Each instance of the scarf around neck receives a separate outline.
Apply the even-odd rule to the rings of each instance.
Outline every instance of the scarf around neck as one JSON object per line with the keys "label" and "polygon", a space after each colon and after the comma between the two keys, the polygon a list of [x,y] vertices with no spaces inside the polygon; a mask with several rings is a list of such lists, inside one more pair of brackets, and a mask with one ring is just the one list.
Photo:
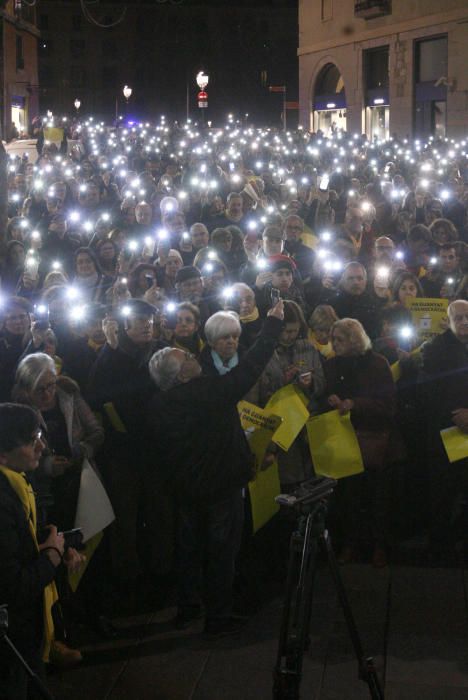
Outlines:
{"label": "scarf around neck", "polygon": [[[5,466],[0,465],[0,471],[5,477],[21,503],[36,550],[39,552],[39,547],[37,539],[37,517],[35,497],[30,483],[28,482],[24,473],[19,473]],[[46,663],[49,659],[50,646],[54,638],[54,625],[52,617],[52,608],[54,604],[58,599],[58,595],[55,583],[53,581],[44,588],[43,595],[43,610],[44,636],[42,654],[42,658]]]}

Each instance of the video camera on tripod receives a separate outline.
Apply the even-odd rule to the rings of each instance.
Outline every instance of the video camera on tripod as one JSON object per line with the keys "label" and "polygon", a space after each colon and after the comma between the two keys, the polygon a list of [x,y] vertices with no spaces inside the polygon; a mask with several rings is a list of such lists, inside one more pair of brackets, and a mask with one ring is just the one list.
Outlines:
{"label": "video camera on tripod", "polygon": [[376,700],[383,700],[384,695],[371,657],[365,657],[360,638],[325,523],[328,507],[328,500],[336,485],[336,481],[326,477],[318,477],[305,482],[297,489],[290,494],[281,494],[275,499],[278,504],[289,509],[295,509],[298,515],[297,528],[291,537],[286,591],[279,639],[277,659],[274,672],[273,700],[299,700],[302,674],[303,656],[310,643],[309,633],[311,617],[314,579],[316,570],[318,550],[321,546],[326,555],[358,663],[359,678],[368,684],[371,699]]}

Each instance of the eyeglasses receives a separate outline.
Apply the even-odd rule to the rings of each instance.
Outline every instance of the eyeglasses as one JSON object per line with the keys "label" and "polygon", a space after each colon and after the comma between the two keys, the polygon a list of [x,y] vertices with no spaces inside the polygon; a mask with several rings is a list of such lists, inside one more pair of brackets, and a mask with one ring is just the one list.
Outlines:
{"label": "eyeglasses", "polygon": [[32,437],[29,444],[31,444],[34,449],[42,440],[42,434],[43,436],[42,430],[38,430]]}
{"label": "eyeglasses", "polygon": [[56,386],[56,381],[53,381],[42,387],[38,387],[36,388],[36,392],[42,395],[44,395],[48,392],[54,390]]}
{"label": "eyeglasses", "polygon": [[24,313],[22,314],[14,315],[10,315],[5,317],[5,321],[9,322],[13,322],[20,321],[20,322],[24,321],[28,319],[28,314]]}

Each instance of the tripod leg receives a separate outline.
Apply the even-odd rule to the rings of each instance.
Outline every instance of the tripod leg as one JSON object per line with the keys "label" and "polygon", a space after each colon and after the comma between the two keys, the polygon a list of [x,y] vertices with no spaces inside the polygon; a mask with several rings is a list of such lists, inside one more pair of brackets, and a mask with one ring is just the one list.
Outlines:
{"label": "tripod leg", "polygon": [[13,653],[21,664],[25,671],[32,681],[39,695],[45,700],[54,700],[54,698],[37,674],[32,669],[6,634],[2,636],[3,641],[7,644]]}
{"label": "tripod leg", "polygon": [[360,637],[340,572],[327,530],[324,530],[321,536],[321,542],[326,552],[329,566],[335,585],[338,596],[343,612],[359,667],[359,678],[367,683],[369,687],[370,695],[373,700],[383,700],[384,696],[377,673],[375,669],[372,657],[365,658]]}
{"label": "tripod leg", "polygon": [[291,536],[291,544],[286,594],[279,641],[277,660],[274,672],[274,680],[273,697],[278,700],[295,700],[299,699],[299,693],[302,671],[303,654],[308,640],[312,600],[312,588],[314,576],[317,546],[317,541],[312,532],[314,516],[310,514],[307,519],[305,529],[300,528]]}

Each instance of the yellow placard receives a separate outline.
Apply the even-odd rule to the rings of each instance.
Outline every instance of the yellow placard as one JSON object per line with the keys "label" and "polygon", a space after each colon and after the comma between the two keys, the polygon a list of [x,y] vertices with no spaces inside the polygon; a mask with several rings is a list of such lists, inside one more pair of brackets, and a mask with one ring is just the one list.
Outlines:
{"label": "yellow placard", "polygon": [[431,338],[444,332],[447,327],[447,315],[448,299],[414,298],[406,298],[406,305],[412,315],[412,320],[419,338],[423,341]]}
{"label": "yellow placard", "polygon": [[399,360],[391,365],[390,366],[391,371],[393,380],[396,384],[401,378],[402,374],[401,366]]}
{"label": "yellow placard", "polygon": [[242,428],[246,430],[253,428],[256,430],[261,428],[274,432],[281,421],[278,416],[271,415],[261,408],[247,401],[240,401],[237,406],[241,422]]}
{"label": "yellow placard", "polygon": [[468,434],[461,431],[458,427],[455,426],[439,431],[450,463],[452,463],[468,457]]}
{"label": "yellow placard", "polygon": [[59,144],[62,142],[64,135],[64,129],[57,127],[44,127],[44,141]]}
{"label": "yellow placard", "polygon": [[362,457],[357,438],[348,413],[341,416],[338,411],[334,410],[311,418],[307,422],[307,431],[311,456],[316,474],[338,479],[364,472],[364,467]]}
{"label": "yellow placard", "polygon": [[79,569],[78,571],[68,573],[68,579],[71,590],[75,593],[87,568],[91,558],[102,540],[103,532],[101,531],[95,535],[89,540],[86,542],[84,551],[80,553],[85,555],[86,559]]}
{"label": "yellow placard", "polygon": [[278,465],[275,461],[272,465],[265,470],[259,470],[256,475],[255,479],[249,482],[249,490],[252,516],[253,526],[253,533],[257,532],[263,526],[278,512],[279,508],[275,501],[275,497],[281,492],[278,469]]}
{"label": "yellow placard", "polygon": [[279,416],[282,420],[281,424],[274,434],[272,440],[285,451],[288,451],[301,430],[305,425],[310,414],[305,405],[302,392],[292,384],[288,384],[275,393],[265,407],[265,412],[270,415],[274,415]]}
{"label": "yellow placard", "polygon": [[120,433],[126,433],[127,431],[113,403],[109,402],[102,405],[110,422],[114,430]]}
{"label": "yellow placard", "polygon": [[301,235],[301,240],[303,244],[313,250],[317,248],[319,244],[319,238],[306,226],[305,229]]}

